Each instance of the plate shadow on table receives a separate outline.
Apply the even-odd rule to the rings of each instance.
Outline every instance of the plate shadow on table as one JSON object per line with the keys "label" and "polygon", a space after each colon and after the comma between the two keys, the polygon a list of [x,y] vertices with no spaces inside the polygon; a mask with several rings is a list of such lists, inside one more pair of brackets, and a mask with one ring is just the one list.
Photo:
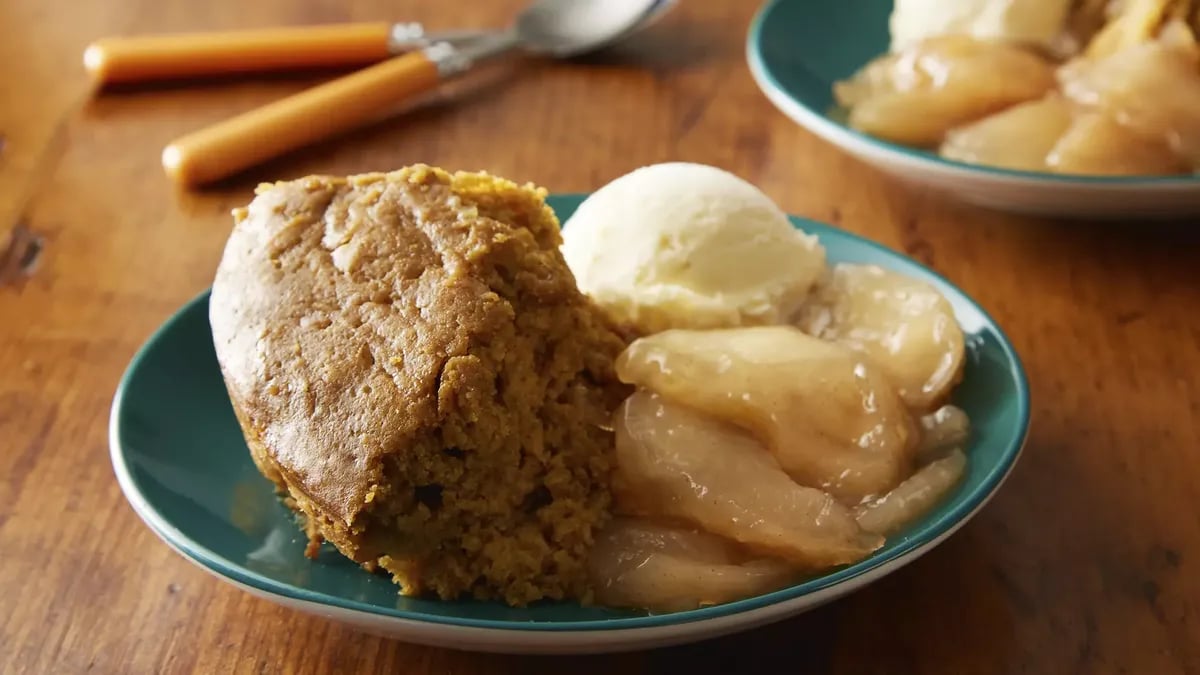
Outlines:
{"label": "plate shadow on table", "polygon": [[[1200,253],[1200,215],[1168,219],[1076,220],[1018,216],[947,200],[939,206],[945,213],[946,227],[979,229],[983,235],[1025,257],[1029,269],[1036,270],[1043,266],[1060,267],[1061,260],[1069,258],[1077,262],[1093,261],[1103,265],[1105,274],[1142,276],[1151,271],[1157,276],[1185,286],[1200,287],[1200,277],[1188,261]],[[938,198],[932,193],[927,193],[930,198]]]}

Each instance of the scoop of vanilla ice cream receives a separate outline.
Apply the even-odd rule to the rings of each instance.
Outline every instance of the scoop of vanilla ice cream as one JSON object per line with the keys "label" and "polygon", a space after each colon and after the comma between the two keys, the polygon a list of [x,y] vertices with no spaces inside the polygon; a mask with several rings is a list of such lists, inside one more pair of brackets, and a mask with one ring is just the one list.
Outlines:
{"label": "scoop of vanilla ice cream", "polygon": [[647,334],[674,328],[701,329],[782,323],[790,319],[824,270],[825,252],[815,238],[792,226],[785,213],[758,188],[731,173],[706,165],[676,162],[646,166],[616,179],[591,195],[564,225],[562,252],[582,291],[594,298],[614,319]]}

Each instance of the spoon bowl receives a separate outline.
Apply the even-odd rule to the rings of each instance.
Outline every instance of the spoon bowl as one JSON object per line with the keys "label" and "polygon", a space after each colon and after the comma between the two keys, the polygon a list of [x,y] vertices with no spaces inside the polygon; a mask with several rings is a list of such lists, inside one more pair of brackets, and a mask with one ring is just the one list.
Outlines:
{"label": "spoon bowl", "polygon": [[522,12],[515,21],[513,31],[521,47],[529,51],[557,58],[565,58],[596,50],[618,41],[639,30],[658,18],[674,3],[670,0],[539,0]]}

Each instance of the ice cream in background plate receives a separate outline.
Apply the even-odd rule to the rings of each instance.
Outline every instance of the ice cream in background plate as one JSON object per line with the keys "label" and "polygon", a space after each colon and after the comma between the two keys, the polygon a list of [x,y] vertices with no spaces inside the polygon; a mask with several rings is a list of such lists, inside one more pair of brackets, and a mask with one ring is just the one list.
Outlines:
{"label": "ice cream in background plate", "polygon": [[701,329],[774,324],[787,321],[798,309],[824,270],[825,252],[814,237],[794,228],[783,211],[757,187],[726,171],[706,165],[676,162],[645,166],[616,179],[592,194],[565,224],[563,254],[581,290],[597,301],[617,321],[644,335],[671,328]]}
{"label": "ice cream in background plate", "polygon": [[1063,25],[1073,0],[897,0],[889,21],[892,51],[898,51],[933,36],[952,34],[960,34],[986,40],[1007,40],[1045,48],[1052,48],[1059,39]]}

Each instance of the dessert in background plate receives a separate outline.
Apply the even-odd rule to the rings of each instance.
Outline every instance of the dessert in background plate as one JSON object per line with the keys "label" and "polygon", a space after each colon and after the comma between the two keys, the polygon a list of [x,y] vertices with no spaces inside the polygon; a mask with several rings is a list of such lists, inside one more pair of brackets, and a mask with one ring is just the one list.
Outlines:
{"label": "dessert in background plate", "polygon": [[911,0],[898,2],[891,15],[892,49],[833,87],[837,102],[849,111],[849,125],[870,135],[901,144],[936,150],[947,159],[1011,169],[1081,175],[1180,175],[1200,171],[1200,2],[1193,0],[1024,1],[996,0]]}

